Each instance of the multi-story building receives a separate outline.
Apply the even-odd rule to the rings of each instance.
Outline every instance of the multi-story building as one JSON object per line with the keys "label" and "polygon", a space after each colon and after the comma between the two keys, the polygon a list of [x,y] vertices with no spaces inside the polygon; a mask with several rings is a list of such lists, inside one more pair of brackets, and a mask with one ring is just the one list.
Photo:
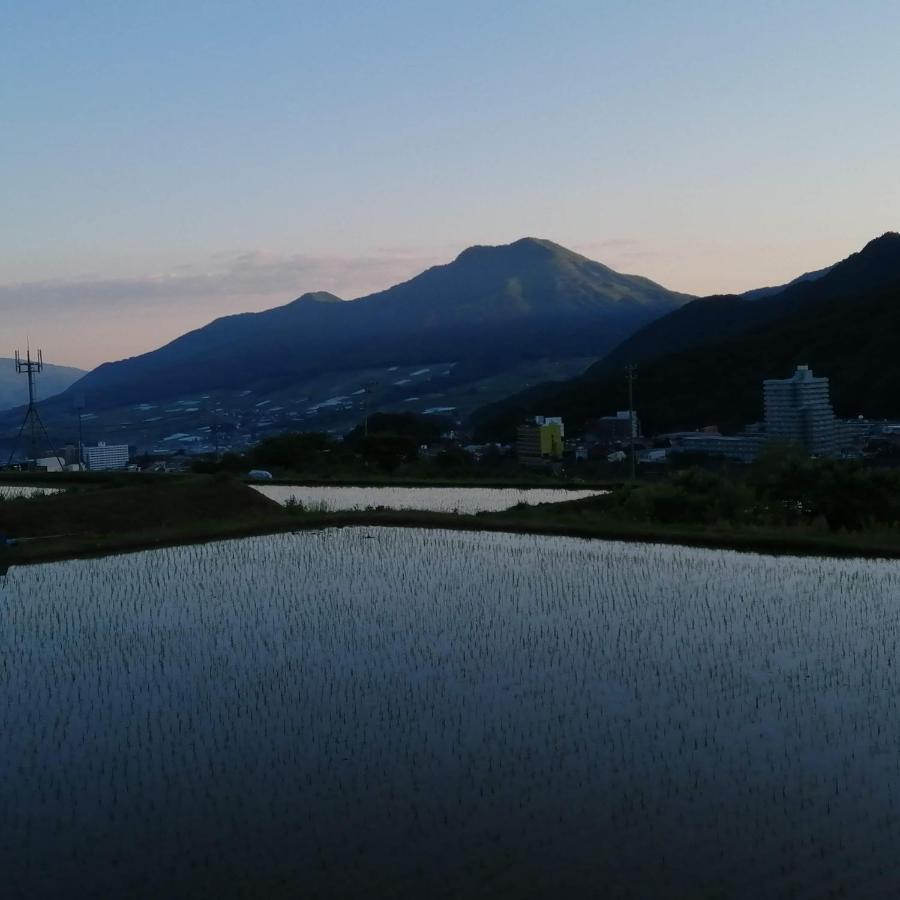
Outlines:
{"label": "multi-story building", "polygon": [[766,379],[763,384],[765,423],[752,425],[736,436],[726,436],[716,433],[693,432],[670,435],[673,452],[680,453],[690,452],[748,462],[752,461],[767,443],[782,443],[798,445],[811,455],[834,455],[847,444],[854,429],[863,430],[862,426],[856,424],[851,428],[835,418],[830,401],[828,378],[814,376],[808,366],[798,366],[793,375],[785,379]]}
{"label": "multi-story building", "polygon": [[83,447],[84,459],[87,469],[92,471],[105,470],[125,469],[129,462],[129,445],[108,445],[102,441],[95,446]]}
{"label": "multi-story building", "polygon": [[767,441],[800,444],[812,455],[831,455],[839,449],[843,435],[832,410],[829,391],[829,382],[827,378],[814,376],[808,366],[798,366],[793,375],[785,379],[768,379],[764,381],[765,431]]}
{"label": "multi-story building", "polygon": [[76,468],[80,461],[80,450],[78,445],[74,444],[66,444],[61,447],[59,451],[62,456],[63,456],[66,467],[75,466]]}
{"label": "multi-story building", "polygon": [[632,438],[638,437],[640,433],[639,422],[636,414],[632,415],[629,410],[615,412],[617,414],[589,420],[585,424],[585,435],[588,442],[594,444],[606,445],[627,442]]}
{"label": "multi-story building", "polygon": [[693,453],[724,458],[746,463],[752,462],[758,454],[766,437],[760,433],[743,432],[734,436],[729,436],[704,431],[684,433],[671,436],[674,453]]}
{"label": "multi-story building", "polygon": [[64,458],[60,456],[51,456],[34,460],[34,466],[37,471],[56,472],[62,472],[65,466]]}
{"label": "multi-story building", "polygon": [[543,465],[550,461],[561,459],[563,455],[564,441],[564,426],[561,417],[536,416],[517,428],[516,454],[520,462],[527,465]]}

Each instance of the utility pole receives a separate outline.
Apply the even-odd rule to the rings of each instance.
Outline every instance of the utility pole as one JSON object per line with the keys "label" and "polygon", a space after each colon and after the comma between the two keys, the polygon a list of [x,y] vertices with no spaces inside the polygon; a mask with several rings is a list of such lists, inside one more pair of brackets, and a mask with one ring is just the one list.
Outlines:
{"label": "utility pole", "polygon": [[634,365],[629,364],[626,368],[626,373],[628,381],[629,428],[630,464],[630,477],[633,482],[636,478],[635,441],[635,425],[633,391],[633,386],[636,369]]}
{"label": "utility pole", "polygon": [[214,438],[215,461],[218,462],[220,459],[221,450],[220,435],[222,427],[221,416],[222,411],[217,401],[213,401],[211,412],[209,419],[210,423],[210,431]]}
{"label": "utility pole", "polygon": [[369,396],[378,385],[378,381],[372,381],[363,384],[365,414],[363,423],[364,427],[364,437],[368,437],[368,423],[371,410],[371,403]]}
{"label": "utility pole", "polygon": [[82,473],[85,469],[84,462],[83,429],[83,414],[85,406],[85,396],[82,392],[75,396],[75,406],[78,418],[78,471]]}

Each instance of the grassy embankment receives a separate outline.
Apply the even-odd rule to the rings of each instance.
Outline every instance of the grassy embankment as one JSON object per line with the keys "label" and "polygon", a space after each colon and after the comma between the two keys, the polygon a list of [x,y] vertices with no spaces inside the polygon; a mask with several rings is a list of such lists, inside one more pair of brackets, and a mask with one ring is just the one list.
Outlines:
{"label": "grassy embankment", "polygon": [[23,483],[41,484],[62,489],[63,493],[34,498],[0,500],[0,531],[16,541],[15,545],[0,550],[0,563],[12,564],[134,549],[273,530],[284,520],[283,510],[236,480],[193,476],[143,477],[89,477],[0,480],[0,484]]}
{"label": "grassy embankment", "polygon": [[781,527],[716,523],[704,525],[630,521],[612,515],[603,500],[572,501],[540,506],[521,506],[503,512],[472,515],[382,509],[333,513],[280,507],[236,479],[218,476],[177,476],[142,478],[131,475],[88,479],[81,477],[53,482],[66,489],[64,493],[41,498],[0,501],[0,531],[17,540],[15,545],[0,550],[0,567],[253,535],[334,527],[378,525],[526,533],[668,543],[773,553],[900,558],[900,531],[893,529],[832,533],[820,525]]}

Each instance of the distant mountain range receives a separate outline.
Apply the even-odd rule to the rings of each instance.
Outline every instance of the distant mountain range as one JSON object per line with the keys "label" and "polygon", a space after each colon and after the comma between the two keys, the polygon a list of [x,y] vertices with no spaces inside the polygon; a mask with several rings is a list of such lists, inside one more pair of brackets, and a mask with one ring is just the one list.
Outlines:
{"label": "distant mountain range", "polygon": [[[72,394],[84,394],[90,415],[102,418],[107,411],[126,439],[135,431],[166,432],[179,400],[194,404],[270,405],[282,415],[264,419],[274,427],[300,422],[306,427],[327,423],[346,426],[360,420],[365,404],[381,407],[405,403],[407,409],[447,406],[465,414],[492,397],[507,394],[549,374],[572,375],[643,326],[693,299],[641,277],[624,275],[546,240],[525,238],[505,246],[468,248],[449,264],[433,267],[407,282],[355,301],[344,301],[328,293],[309,293],[286,305],[263,312],[225,317],[187,334],[153,352],[96,368],[61,396],[43,405],[49,421],[71,419]],[[369,379],[379,381],[378,389],[364,387]],[[136,408],[148,414],[139,418],[132,414]]]}
{"label": "distant mountain range", "polygon": [[833,266],[829,266],[821,269],[802,274],[788,283],[777,286],[760,288],[747,291],[740,295],[745,299],[761,299],[782,292],[787,288],[801,283],[815,281],[819,279],[830,272]]}
{"label": "distant mountain range", "polygon": [[517,358],[600,355],[642,324],[685,303],[690,297],[673,293],[646,279],[623,275],[547,241],[526,238],[504,247],[470,247],[448,265],[434,267],[400,286],[347,303],[328,293],[308,293],[287,305],[259,313],[228,316],[190,333],[149,354],[100,366],[78,383],[93,409],[140,400],[154,400],[222,388],[279,387],[322,370],[427,363],[437,360],[473,360],[480,370],[501,366]]}
{"label": "distant mountain range", "polygon": [[[900,416],[900,367],[895,348],[900,328],[900,235],[887,233],[843,261],[777,288],[764,288],[741,295],[692,298],[637,276],[624,275],[548,241],[526,238],[505,246],[468,248],[449,264],[434,267],[405,283],[352,302],[324,293],[311,293],[276,309],[221,318],[152,352],[97,368],[71,384],[79,373],[64,369],[63,381],[51,381],[56,367],[47,367],[39,385],[43,398],[62,388],[62,393],[42,403],[42,413],[58,441],[70,439],[75,428],[74,396],[85,396],[87,438],[176,448],[187,441],[197,447],[210,438],[214,421],[251,440],[279,430],[347,430],[374,408],[471,416],[480,437],[509,438],[523,417],[533,414],[562,415],[575,434],[585,420],[626,406],[624,366],[638,365],[637,410],[649,433],[715,424],[728,432],[761,417],[761,379],[786,375],[800,362],[831,378],[835,407],[843,415]],[[20,412],[0,412],[0,443],[10,438]],[[10,362],[0,384],[12,382],[12,402],[23,399],[24,381],[16,379]]]}
{"label": "distant mountain range", "polygon": [[[0,411],[11,409],[27,402],[27,381],[25,376],[16,373],[14,359],[10,358],[0,358]],[[82,369],[45,364],[42,373],[38,376],[37,385],[40,399],[51,397],[64,391],[86,373]]]}
{"label": "distant mountain range", "polygon": [[728,432],[762,417],[761,382],[766,377],[786,377],[797,364],[809,364],[816,373],[830,377],[835,410],[844,415],[900,416],[900,357],[896,351],[900,328],[900,235],[888,232],[842,262],[818,273],[811,273],[777,291],[696,299],[637,331],[580,376],[568,381],[538,386],[476,411],[473,418],[481,435],[510,437],[517,422],[529,414],[563,415],[575,432],[587,418],[608,414],[627,405],[623,368],[630,363],[638,366],[636,407],[648,433],[716,424]]}

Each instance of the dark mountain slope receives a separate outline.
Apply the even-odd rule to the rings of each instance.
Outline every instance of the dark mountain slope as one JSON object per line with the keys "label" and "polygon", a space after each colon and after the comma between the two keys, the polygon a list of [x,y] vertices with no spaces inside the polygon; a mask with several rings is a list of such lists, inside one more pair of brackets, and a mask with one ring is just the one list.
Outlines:
{"label": "dark mountain slope", "polygon": [[[636,407],[648,433],[716,424],[729,431],[761,418],[761,383],[764,378],[787,376],[796,364],[810,364],[816,373],[830,377],[836,410],[847,415],[900,416],[900,355],[895,350],[900,331],[900,236],[889,233],[838,265],[818,282],[798,285],[771,299],[750,302],[752,306],[777,304],[779,315],[734,334],[716,334],[712,340],[675,353],[647,357],[641,362],[636,389]],[[478,412],[474,418],[481,434],[509,436],[523,416],[538,413],[566,416],[573,432],[588,418],[623,408],[627,399],[621,363],[631,360],[623,351],[629,344],[641,346],[637,335],[580,378],[563,384],[544,385]],[[691,303],[683,312],[690,316],[689,308],[702,309],[724,301],[716,298]],[[658,332],[671,315],[644,330]]]}
{"label": "dark mountain slope", "polygon": [[419,325],[442,324],[451,316],[469,322],[493,318],[529,315],[533,317],[591,314],[601,305],[608,308],[619,306],[622,313],[643,308],[670,308],[691,298],[686,295],[676,295],[648,279],[622,274],[546,240],[526,238],[501,247],[475,246],[464,251],[449,265],[434,267],[409,281],[355,302],[416,316]]}
{"label": "dark mountain slope", "polygon": [[587,377],[601,377],[620,370],[627,364],[638,364],[661,356],[720,341],[789,314],[808,303],[815,303],[835,297],[867,292],[900,276],[900,234],[888,233],[866,245],[863,249],[818,275],[811,273],[800,277],[778,293],[748,299],[748,295],[724,295],[697,299],[658,319],[638,331],[608,354],[586,373]]}
{"label": "dark mountain slope", "polygon": [[597,378],[622,370],[627,364],[642,364],[648,360],[723,340],[782,316],[791,310],[793,302],[774,297],[752,302],[735,295],[721,295],[694,300],[681,308],[648,324],[625,340],[588,370],[587,377]]}
{"label": "dark mountain slope", "polygon": [[327,294],[308,294],[291,303],[265,312],[226,317],[194,331],[149,354],[98,367],[73,389],[85,393],[92,410],[225,388],[283,389],[298,380],[326,369],[408,364],[438,360],[475,361],[477,371],[491,371],[539,354],[549,358],[600,355],[643,324],[689,300],[644,278],[623,275],[547,241],[526,238],[504,247],[471,247],[449,264],[435,267],[400,285],[349,303]]}
{"label": "dark mountain slope", "polygon": [[817,281],[832,270],[833,266],[829,266],[821,269],[805,273],[785,284],[775,286],[753,289],[742,293],[740,296],[745,299],[752,300],[760,299],[780,293],[786,289],[801,283]]}

